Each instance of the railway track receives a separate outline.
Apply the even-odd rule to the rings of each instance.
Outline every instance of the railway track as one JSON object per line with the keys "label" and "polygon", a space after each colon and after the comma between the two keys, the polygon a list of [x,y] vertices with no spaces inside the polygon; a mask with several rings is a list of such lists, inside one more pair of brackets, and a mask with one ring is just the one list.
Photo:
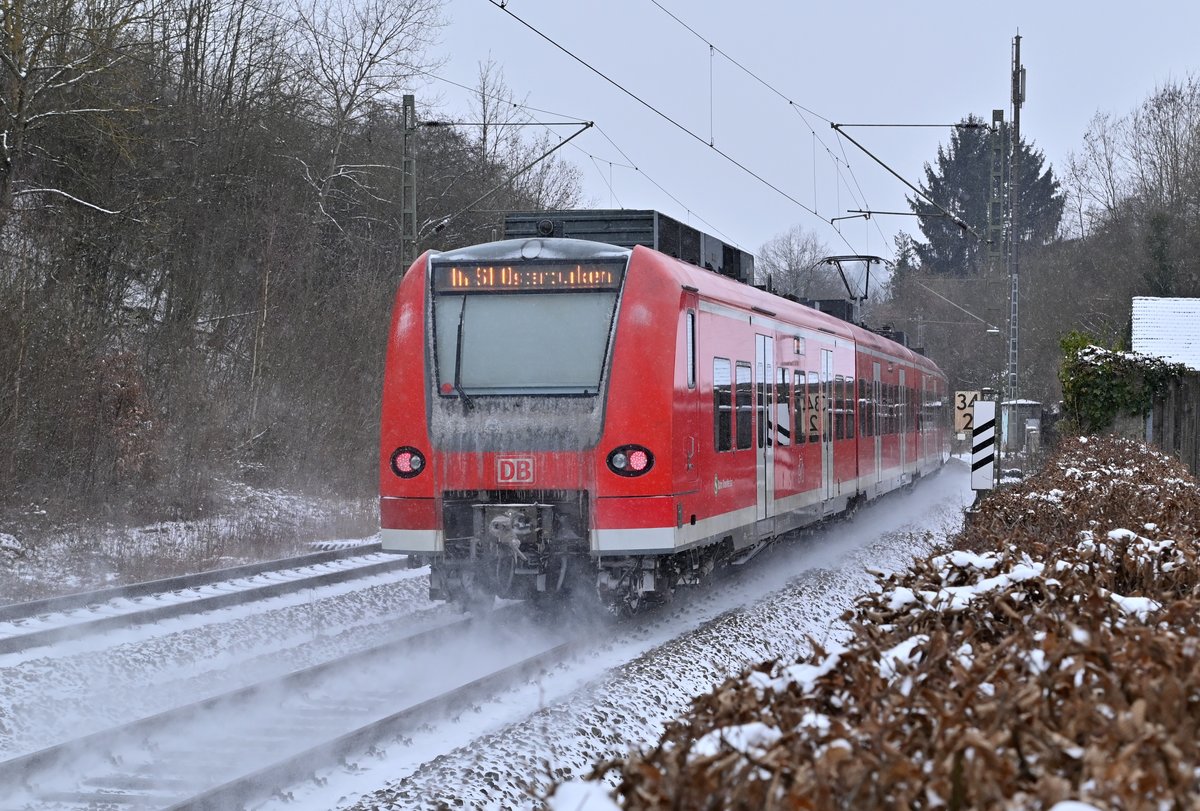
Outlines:
{"label": "railway track", "polygon": [[0,654],[26,650],[97,633],[251,602],[408,568],[406,558],[381,552],[379,543],[346,549],[313,554],[22,603],[0,606]]}
{"label": "railway track", "polygon": [[[338,659],[59,744],[0,763],[0,785],[12,787],[0,801],[0,808],[86,808],[233,809],[259,798],[285,793],[290,785],[381,738],[399,736],[441,716],[451,714],[559,662],[587,641],[530,640],[524,606],[509,606],[484,621],[460,620]],[[485,648],[494,652],[489,658],[480,654]]]}

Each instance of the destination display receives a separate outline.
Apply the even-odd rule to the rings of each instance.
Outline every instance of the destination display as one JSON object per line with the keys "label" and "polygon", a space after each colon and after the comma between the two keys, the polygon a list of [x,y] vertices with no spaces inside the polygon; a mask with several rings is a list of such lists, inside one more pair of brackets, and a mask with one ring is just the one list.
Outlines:
{"label": "destination display", "polygon": [[491,292],[579,291],[590,290],[611,291],[619,289],[624,265],[613,263],[589,263],[565,263],[505,264],[469,264],[433,265],[433,288],[436,293]]}

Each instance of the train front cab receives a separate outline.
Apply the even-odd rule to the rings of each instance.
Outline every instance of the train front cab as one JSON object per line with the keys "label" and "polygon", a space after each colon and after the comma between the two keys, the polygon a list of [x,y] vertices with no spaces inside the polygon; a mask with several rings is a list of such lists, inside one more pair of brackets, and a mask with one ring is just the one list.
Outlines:
{"label": "train front cab", "polygon": [[431,596],[466,600],[473,594],[521,598],[563,588],[578,563],[589,568],[598,466],[640,465],[653,459],[631,452],[619,458],[598,446],[605,416],[616,327],[630,250],[578,240],[512,240],[423,256],[406,274],[397,293],[385,375],[380,463],[382,540],[385,550],[409,553],[414,563],[431,563]]}

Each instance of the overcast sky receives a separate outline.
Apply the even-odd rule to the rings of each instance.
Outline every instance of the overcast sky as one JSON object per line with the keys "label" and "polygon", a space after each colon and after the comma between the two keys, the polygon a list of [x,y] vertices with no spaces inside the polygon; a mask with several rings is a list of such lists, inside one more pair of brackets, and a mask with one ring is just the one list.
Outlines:
{"label": "overcast sky", "polygon": [[[830,128],[830,123],[949,124],[973,113],[990,120],[992,108],[1003,108],[1011,121],[1009,81],[1013,37],[1019,30],[1028,86],[1021,128],[1061,177],[1096,111],[1125,115],[1165,82],[1200,72],[1195,40],[1200,27],[1200,3],[1188,2],[945,2],[728,2],[657,0],[704,38],[698,38],[650,0],[507,0],[507,12],[486,0],[449,0],[438,52],[447,59],[437,74],[467,85],[475,85],[481,60],[494,59],[515,95],[531,106],[596,123],[604,132],[590,131],[559,152],[582,168],[590,207],[655,208],[752,251],[795,224],[819,234],[833,253],[870,253],[892,258],[892,236],[901,229],[916,234],[916,218],[891,216],[826,222],[855,208],[905,212],[907,188]],[[950,129],[854,128],[846,132],[915,184]],[[689,136],[554,47],[508,14],[521,18],[699,137]],[[467,115],[468,93],[451,85],[434,81],[420,93],[439,101],[441,113]],[[710,48],[706,40],[776,89],[785,100]],[[786,194],[756,179],[708,147],[712,144]]]}

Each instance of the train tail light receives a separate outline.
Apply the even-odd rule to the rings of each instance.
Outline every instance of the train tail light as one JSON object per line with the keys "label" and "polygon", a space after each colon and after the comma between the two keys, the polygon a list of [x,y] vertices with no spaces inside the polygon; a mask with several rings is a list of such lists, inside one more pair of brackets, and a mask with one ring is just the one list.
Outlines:
{"label": "train tail light", "polygon": [[618,475],[629,477],[639,476],[646,473],[653,467],[654,457],[650,450],[638,445],[626,445],[617,448],[610,452],[607,458],[607,465],[612,472]]}
{"label": "train tail light", "polygon": [[415,448],[408,446],[401,446],[394,451],[391,457],[391,468],[394,474],[401,478],[412,478],[418,475],[425,469],[426,461],[422,453]]}

